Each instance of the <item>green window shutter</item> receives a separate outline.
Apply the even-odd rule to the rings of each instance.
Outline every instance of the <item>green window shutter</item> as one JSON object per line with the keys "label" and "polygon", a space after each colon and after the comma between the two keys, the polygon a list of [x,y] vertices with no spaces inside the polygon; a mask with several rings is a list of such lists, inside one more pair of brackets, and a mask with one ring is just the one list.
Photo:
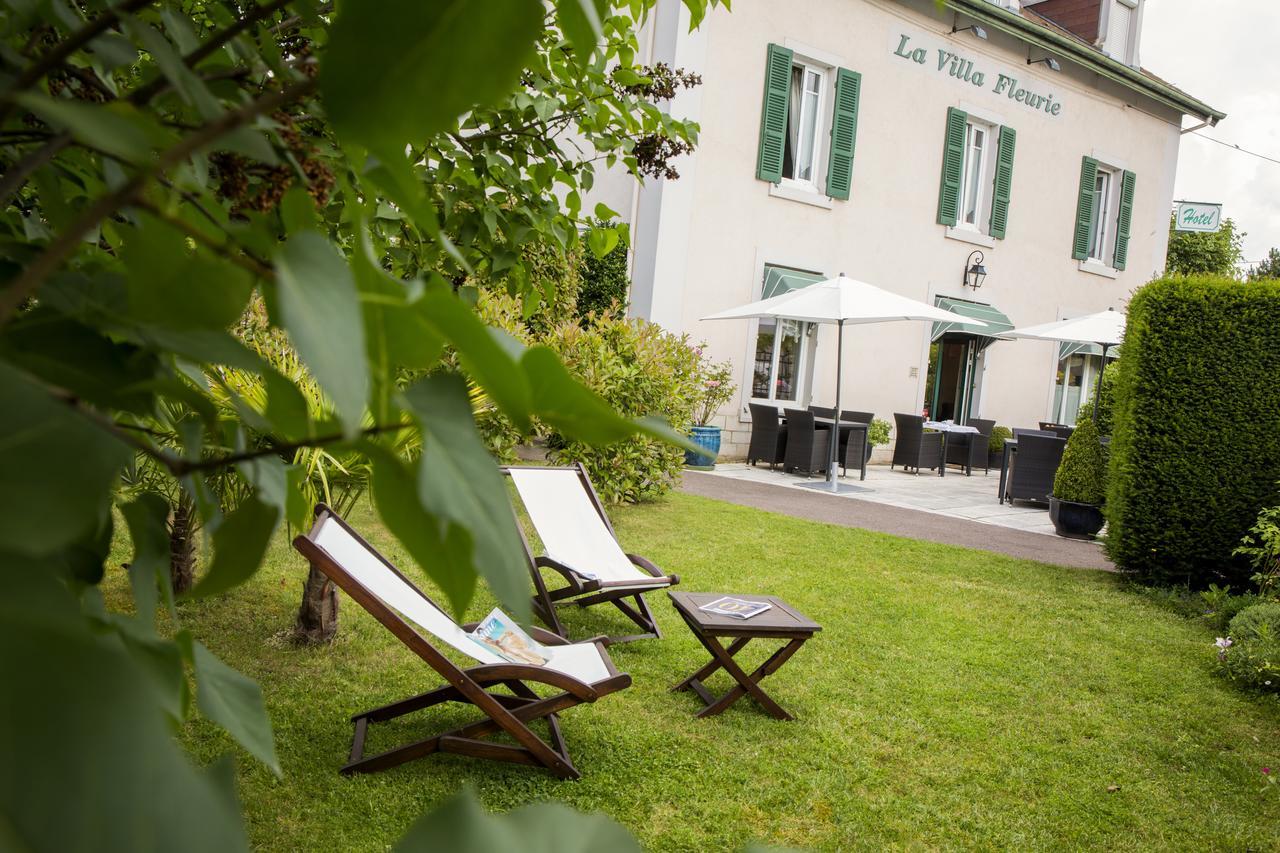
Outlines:
{"label": "green window shutter", "polygon": [[787,126],[788,107],[793,51],[777,44],[769,44],[768,50],[756,178],[775,183],[781,182]]}
{"label": "green window shutter", "polygon": [[847,200],[850,196],[852,169],[856,139],[857,116],[860,94],[861,74],[844,68],[837,69],[831,136],[831,143],[827,177],[826,193],[831,198]]}
{"label": "green window shutter", "polygon": [[1012,127],[1001,126],[999,130],[998,152],[995,166],[994,189],[989,228],[989,235],[998,239],[1004,239],[1006,234],[1016,138],[1016,132]]}
{"label": "green window shutter", "polygon": [[968,116],[966,112],[955,108],[948,108],[946,132],[937,219],[938,223],[954,227],[958,222],[959,200],[962,178],[966,125]]}
{"label": "green window shutter", "polygon": [[1086,156],[1082,158],[1075,231],[1073,246],[1073,259],[1086,260],[1089,253],[1089,244],[1097,214],[1096,182],[1098,167],[1098,160]]}
{"label": "green window shutter", "polygon": [[1124,270],[1126,265],[1136,178],[1134,172],[1123,171],[1119,203],[1117,233],[1113,263],[1114,268],[1118,270]]}

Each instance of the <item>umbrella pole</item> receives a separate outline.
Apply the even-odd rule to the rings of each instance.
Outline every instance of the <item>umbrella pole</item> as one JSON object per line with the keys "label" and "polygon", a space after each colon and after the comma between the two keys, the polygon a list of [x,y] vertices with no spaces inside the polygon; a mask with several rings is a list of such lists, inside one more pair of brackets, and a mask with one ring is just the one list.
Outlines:
{"label": "umbrella pole", "polygon": [[834,422],[829,444],[828,481],[831,492],[838,493],[839,490],[836,465],[840,434],[840,425],[841,405],[843,329],[844,320],[840,320],[838,324],[837,367]]}
{"label": "umbrella pole", "polygon": [[1102,350],[1102,360],[1101,367],[1095,387],[1095,394],[1094,407],[1092,413],[1092,419],[1095,426],[1097,427],[1100,404],[1102,380],[1107,364],[1107,354],[1110,344],[1101,344]]}

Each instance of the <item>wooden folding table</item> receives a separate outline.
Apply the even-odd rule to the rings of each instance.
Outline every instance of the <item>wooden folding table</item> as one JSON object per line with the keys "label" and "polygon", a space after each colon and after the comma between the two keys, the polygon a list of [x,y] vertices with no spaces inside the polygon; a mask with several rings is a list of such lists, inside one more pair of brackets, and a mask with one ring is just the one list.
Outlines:
{"label": "wooden folding table", "polygon": [[[765,601],[771,605],[770,609],[746,619],[712,613],[699,609],[726,594],[668,591],[669,598],[694,635],[712,655],[712,660],[670,689],[674,691],[691,690],[703,700],[706,706],[695,715],[700,718],[719,714],[745,695],[749,695],[775,718],[788,720],[795,719],[762,689],[760,682],[779,669],[821,626],[776,597],[729,594],[735,598],[751,601]],[[779,639],[787,641],[749,675],[734,658],[752,639]],[[738,683],[718,699],[705,686],[704,681],[722,668]],[[726,649],[721,638],[731,639]]]}

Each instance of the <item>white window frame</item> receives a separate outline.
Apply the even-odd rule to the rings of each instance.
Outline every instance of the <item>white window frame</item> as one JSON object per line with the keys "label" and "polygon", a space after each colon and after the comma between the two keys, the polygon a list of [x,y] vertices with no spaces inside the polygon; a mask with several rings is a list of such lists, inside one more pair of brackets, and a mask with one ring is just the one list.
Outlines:
{"label": "white window frame", "polygon": [[[1103,46],[1104,52],[1113,58],[1130,65],[1136,64],[1134,45],[1136,41],[1136,34],[1139,26],[1140,6],[1138,0],[1108,0],[1106,7],[1106,20],[1102,22],[1102,31],[1104,38]],[[1123,5],[1130,11],[1129,24],[1128,28],[1124,35],[1124,42],[1119,45],[1110,44],[1110,29],[1116,5]]]}
{"label": "white window frame", "polygon": [[1098,205],[1098,209],[1094,224],[1094,233],[1090,234],[1090,248],[1087,260],[1103,265],[1109,268],[1114,268],[1114,262],[1115,220],[1118,216],[1118,206],[1115,202],[1119,172],[1111,167],[1099,164],[1095,181],[1103,183],[1101,197],[1095,199]]}
{"label": "white window frame", "polygon": [[[792,67],[802,69],[802,101],[800,122],[802,131],[805,125],[804,116],[803,97],[809,74],[814,74],[818,81],[817,102],[815,108],[816,114],[813,128],[812,179],[799,179],[783,175],[780,182],[783,187],[821,194],[825,189],[826,173],[826,162],[823,157],[825,140],[830,133],[831,119],[827,109],[834,67],[798,54],[793,55]],[[793,154],[793,169],[798,163],[799,152],[803,147],[804,139],[798,138],[797,149]]]}
{"label": "white window frame", "polygon": [[770,397],[759,397],[754,395],[755,363],[754,357],[760,332],[760,325],[757,321],[751,341],[752,358],[750,375],[751,391],[750,402],[769,405],[792,404],[798,406],[803,404],[805,395],[803,389],[812,347],[812,324],[801,321],[793,321],[798,323],[799,342],[797,361],[795,368],[793,386],[796,394],[791,398],[781,398],[776,396],[778,366],[780,357],[782,336],[780,330],[783,323],[788,321],[782,318],[775,318],[776,323],[770,364],[769,381]]}
{"label": "white window frame", "polygon": [[[964,151],[957,228],[985,234],[989,227],[989,197],[993,192],[993,161],[991,149],[994,137],[994,128],[987,122],[970,117],[966,122]],[[974,146],[974,136],[980,132],[983,138],[976,185],[976,204],[972,205],[974,209],[975,223],[966,222],[965,216],[970,206],[970,176]]]}

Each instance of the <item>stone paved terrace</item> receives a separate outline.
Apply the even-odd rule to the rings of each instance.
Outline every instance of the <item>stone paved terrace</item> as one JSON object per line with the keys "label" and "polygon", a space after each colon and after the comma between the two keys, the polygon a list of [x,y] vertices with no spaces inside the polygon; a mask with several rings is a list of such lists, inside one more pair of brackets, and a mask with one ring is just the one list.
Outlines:
{"label": "stone paved terrace", "polygon": [[799,487],[804,483],[816,483],[821,480],[739,463],[720,463],[712,473],[686,472],[685,491],[806,518],[959,545],[1083,568],[1112,569],[1098,542],[1065,539],[1055,534],[1046,508],[1020,502],[1015,505],[998,503],[998,469],[985,476],[980,470],[968,477],[953,467],[944,478],[927,472],[917,476],[883,465],[868,465],[867,479],[859,482],[856,470],[841,478],[841,484],[858,487],[856,491],[835,495]]}

